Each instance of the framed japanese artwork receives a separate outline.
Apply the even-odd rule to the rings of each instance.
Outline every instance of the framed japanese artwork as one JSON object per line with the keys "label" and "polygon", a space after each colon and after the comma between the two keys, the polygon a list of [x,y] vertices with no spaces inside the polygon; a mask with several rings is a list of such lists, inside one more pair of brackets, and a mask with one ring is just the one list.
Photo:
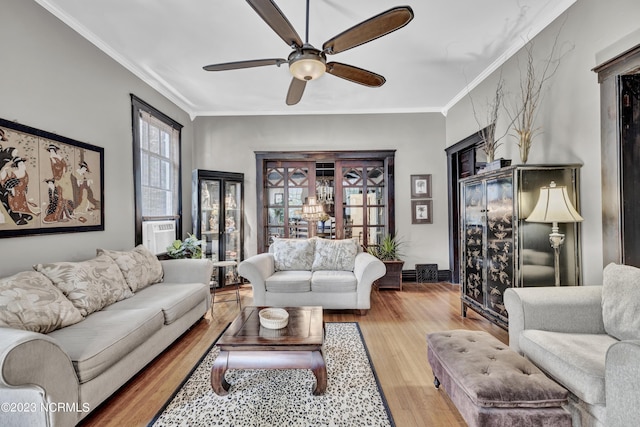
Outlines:
{"label": "framed japanese artwork", "polygon": [[431,187],[431,177],[430,173],[425,175],[411,175],[411,198],[432,198]]}
{"label": "framed japanese artwork", "polygon": [[15,237],[35,234],[60,233],[104,230],[104,149],[99,147],[20,124],[0,119],[0,237]]}
{"label": "framed japanese artwork", "polygon": [[411,200],[412,220],[412,224],[433,224],[432,209],[432,200]]}

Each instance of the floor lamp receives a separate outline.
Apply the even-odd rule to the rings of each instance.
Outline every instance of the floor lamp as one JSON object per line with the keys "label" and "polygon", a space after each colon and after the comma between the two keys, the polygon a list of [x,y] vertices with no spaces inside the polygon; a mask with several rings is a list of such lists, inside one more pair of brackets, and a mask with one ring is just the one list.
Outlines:
{"label": "floor lamp", "polygon": [[559,232],[558,223],[572,223],[584,221],[583,219],[574,207],[568,195],[566,186],[557,186],[553,180],[548,187],[541,187],[538,201],[530,215],[526,220],[527,222],[548,223],[552,223],[552,231],[549,235],[549,240],[554,252],[555,286],[560,286],[560,279],[559,256],[560,248],[565,239],[565,235]]}

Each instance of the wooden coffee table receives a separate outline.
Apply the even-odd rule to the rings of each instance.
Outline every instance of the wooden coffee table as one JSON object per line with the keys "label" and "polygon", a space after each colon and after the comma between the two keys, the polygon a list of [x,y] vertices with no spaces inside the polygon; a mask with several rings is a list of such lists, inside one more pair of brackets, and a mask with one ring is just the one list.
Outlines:
{"label": "wooden coffee table", "polygon": [[263,307],[245,307],[217,342],[220,352],[213,365],[211,373],[211,386],[217,395],[226,395],[230,387],[224,377],[226,369],[311,369],[316,379],[316,385],[313,391],[313,395],[323,395],[326,389],[327,381],[326,367],[322,349],[324,333],[322,307],[285,307],[289,314],[289,324],[284,328],[275,330],[261,327],[258,314]]}

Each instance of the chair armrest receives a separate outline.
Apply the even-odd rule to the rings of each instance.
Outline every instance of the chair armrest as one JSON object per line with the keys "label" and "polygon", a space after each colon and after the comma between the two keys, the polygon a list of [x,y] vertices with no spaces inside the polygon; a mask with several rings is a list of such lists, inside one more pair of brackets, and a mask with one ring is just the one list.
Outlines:
{"label": "chair armrest", "polygon": [[[19,403],[29,405],[29,410],[36,409],[36,413],[11,413],[12,419],[7,419],[7,425],[32,425],[28,422],[46,420],[46,425],[75,425],[80,418],[78,413],[71,411],[42,411],[44,405],[65,403],[69,406],[83,411],[83,406],[79,401],[79,385],[73,365],[67,353],[51,338],[44,334],[8,328],[0,328],[0,402],[5,403]],[[2,416],[8,416],[3,410]],[[84,408],[85,411],[94,408]]]}
{"label": "chair armrest", "polygon": [[370,296],[372,284],[375,280],[385,275],[386,269],[384,263],[377,258],[365,252],[361,252],[356,255],[354,269],[354,274],[357,280],[357,306],[361,309],[370,309]]}
{"label": "chair armrest", "polygon": [[627,340],[613,344],[607,352],[605,368],[606,416],[607,425],[615,426],[636,425],[640,416],[640,408],[638,404],[640,400],[640,364],[640,340]]}
{"label": "chair armrest", "polygon": [[265,283],[266,279],[275,273],[274,255],[270,253],[262,253],[253,256],[241,262],[238,267],[238,274],[246,279],[251,283],[253,290],[253,305],[264,305],[266,300],[266,287]]}
{"label": "chair armrest", "polygon": [[171,260],[162,260],[161,262],[164,274],[163,281],[169,283],[202,283],[209,284],[213,273],[213,262],[208,259],[173,259]]}
{"label": "chair armrest", "polygon": [[515,351],[520,352],[518,341],[521,332],[526,329],[531,329],[570,333],[579,333],[600,334],[605,333],[602,315],[601,301],[602,297],[602,286],[572,286],[568,287],[550,287],[510,288],[505,291],[504,296],[505,305],[509,318],[509,345]]}

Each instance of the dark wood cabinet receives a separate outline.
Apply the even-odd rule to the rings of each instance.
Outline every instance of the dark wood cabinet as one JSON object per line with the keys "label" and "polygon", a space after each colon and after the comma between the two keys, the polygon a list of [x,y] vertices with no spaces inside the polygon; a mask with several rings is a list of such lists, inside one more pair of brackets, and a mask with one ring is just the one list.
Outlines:
{"label": "dark wood cabinet", "polygon": [[237,283],[239,279],[235,265],[243,259],[244,229],[244,174],[238,173],[211,171],[198,169],[192,172],[192,211],[193,233],[197,238],[202,240],[206,248],[204,252],[205,257],[213,260],[217,264],[212,281],[212,286],[223,286]]}
{"label": "dark wood cabinet", "polygon": [[[462,316],[470,308],[503,327],[507,326],[508,319],[503,300],[504,291],[511,287],[544,286],[554,286],[554,275],[553,250],[549,242],[550,224],[525,222],[538,199],[539,189],[553,181],[559,186],[566,186],[573,205],[578,207],[579,181],[579,165],[518,165],[476,175],[460,181],[460,267]],[[560,232],[566,235],[560,254],[560,272],[562,285],[580,285],[579,223],[560,224]]]}

